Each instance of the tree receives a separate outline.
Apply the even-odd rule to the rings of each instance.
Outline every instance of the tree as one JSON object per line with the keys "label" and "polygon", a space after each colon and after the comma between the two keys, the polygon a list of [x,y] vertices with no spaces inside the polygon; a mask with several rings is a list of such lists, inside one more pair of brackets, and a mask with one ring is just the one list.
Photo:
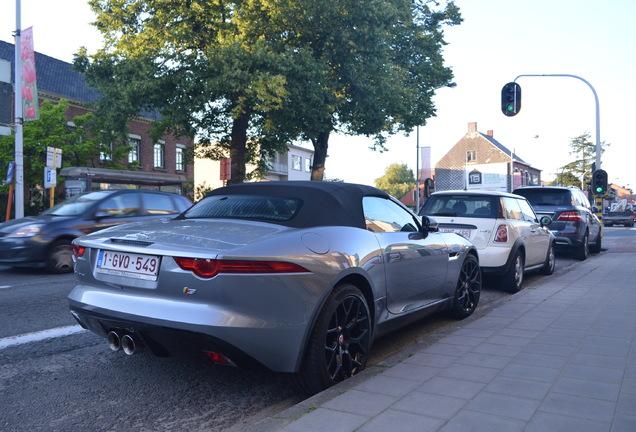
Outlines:
{"label": "tree", "polygon": [[[38,214],[47,206],[45,191],[42,187],[46,159],[47,147],[61,148],[62,152],[62,167],[71,166],[83,166],[90,165],[101,149],[96,145],[101,141],[101,137],[92,138],[89,132],[94,115],[90,113],[72,118],[73,126],[69,126],[66,114],[69,107],[69,102],[62,98],[57,105],[45,100],[40,106],[40,120],[25,122],[23,128],[23,146],[24,184],[30,198],[25,212],[27,215]],[[0,160],[5,161],[13,160],[15,152],[15,135],[0,136]],[[2,185],[0,189],[0,193],[7,194],[9,189],[9,185]],[[58,177],[58,184],[62,185],[64,179]]]}
{"label": "tree", "polygon": [[[570,150],[569,154],[579,159],[577,159],[563,167],[561,177],[560,183],[566,185],[571,185],[579,187],[586,184],[591,180],[592,166],[596,159],[596,145],[591,140],[590,132],[586,132],[579,136],[572,138],[569,144]],[[601,155],[605,152],[605,148],[610,146],[610,143],[600,142]]]}
{"label": "tree", "polygon": [[399,199],[401,198],[414,188],[416,184],[413,172],[408,168],[406,164],[390,164],[385,170],[385,175],[375,180],[375,186],[380,189]]}
{"label": "tree", "polygon": [[89,4],[97,16],[96,25],[105,38],[105,46],[90,58],[84,49],[78,53],[74,65],[104,96],[97,104],[97,114],[106,120],[111,130],[123,137],[127,122],[141,111],[159,111],[162,117],[154,122],[154,137],[169,131],[179,135],[199,138],[199,155],[216,159],[229,156],[232,161],[231,183],[240,182],[245,178],[245,162],[258,163],[262,152],[281,150],[289,139],[281,130],[268,135],[269,126],[264,114],[278,106],[285,91],[285,74],[289,60],[284,51],[275,51],[260,29],[269,27],[259,0],[217,2],[189,0],[90,0]]}
{"label": "tree", "polygon": [[459,12],[452,2],[437,12],[428,7],[438,3],[429,0],[413,1],[354,0],[343,2],[328,0],[239,0],[221,2],[186,0],[90,0],[89,4],[97,16],[96,25],[104,36],[105,46],[89,58],[85,50],[79,52],[74,64],[105,97],[98,102],[98,114],[107,119],[112,130],[123,131],[127,120],[143,110],[159,111],[163,117],[155,122],[156,133],[167,131],[199,139],[199,155],[216,159],[230,155],[232,162],[232,183],[244,181],[246,162],[263,164],[272,153],[286,150],[286,144],[297,138],[312,140],[315,148],[312,179],[322,180],[330,133],[334,131],[375,136],[377,144],[382,149],[386,134],[410,130],[435,113],[431,98],[434,89],[448,82],[452,77],[450,70],[442,66],[441,47],[443,43],[442,24],[457,24],[460,20]]}
{"label": "tree", "polygon": [[411,1],[355,0],[347,2],[296,0],[296,7],[288,7],[273,15],[283,20],[285,25],[275,25],[274,29],[287,28],[285,43],[294,47],[294,52],[305,53],[313,60],[313,64],[288,77],[286,105],[272,113],[288,126],[293,125],[302,132],[301,137],[312,142],[315,150],[311,180],[322,180],[330,135],[334,131],[375,137],[374,149],[382,151],[388,135],[402,131],[408,132],[436,113],[431,99],[436,89],[449,83],[453,76],[450,69],[444,67],[441,49],[444,44],[442,26],[459,24],[462,20],[458,9],[451,0],[442,8],[437,1]]}

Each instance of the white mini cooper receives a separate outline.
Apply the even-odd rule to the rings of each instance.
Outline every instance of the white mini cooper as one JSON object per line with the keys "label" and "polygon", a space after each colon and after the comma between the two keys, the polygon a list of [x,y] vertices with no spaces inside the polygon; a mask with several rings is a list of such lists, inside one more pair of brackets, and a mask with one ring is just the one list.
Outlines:
{"label": "white mini cooper", "polygon": [[419,214],[429,216],[439,223],[439,232],[452,232],[464,237],[474,244],[478,251],[480,263],[483,273],[498,275],[503,288],[510,292],[518,292],[522,287],[524,272],[537,269],[546,274],[553,274],[555,266],[554,236],[546,226],[552,221],[547,215],[539,219],[526,199],[518,195],[495,191],[456,191],[434,192],[422,208]]}

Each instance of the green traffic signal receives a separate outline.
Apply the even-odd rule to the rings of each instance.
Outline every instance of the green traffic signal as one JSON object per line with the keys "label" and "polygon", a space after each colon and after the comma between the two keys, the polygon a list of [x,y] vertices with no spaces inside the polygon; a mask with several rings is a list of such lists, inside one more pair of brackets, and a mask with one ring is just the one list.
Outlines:
{"label": "green traffic signal", "polygon": [[520,85],[514,82],[510,82],[505,85],[502,89],[501,94],[501,108],[504,115],[509,116],[514,116],[519,113],[521,106],[521,89]]}
{"label": "green traffic signal", "polygon": [[595,195],[600,196],[605,195],[608,189],[608,176],[606,171],[600,169],[596,170],[592,173],[592,190]]}

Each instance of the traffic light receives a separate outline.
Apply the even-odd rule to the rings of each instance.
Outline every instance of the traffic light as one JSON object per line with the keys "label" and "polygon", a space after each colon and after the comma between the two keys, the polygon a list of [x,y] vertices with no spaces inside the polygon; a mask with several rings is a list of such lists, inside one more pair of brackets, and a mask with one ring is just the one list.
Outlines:
{"label": "traffic light", "polygon": [[594,171],[592,175],[592,191],[594,195],[601,196],[606,194],[608,187],[608,176],[606,171],[600,169]]}
{"label": "traffic light", "polygon": [[519,113],[521,106],[521,89],[520,85],[514,82],[510,82],[505,85],[502,89],[501,96],[501,108],[504,115],[509,116],[514,116]]}

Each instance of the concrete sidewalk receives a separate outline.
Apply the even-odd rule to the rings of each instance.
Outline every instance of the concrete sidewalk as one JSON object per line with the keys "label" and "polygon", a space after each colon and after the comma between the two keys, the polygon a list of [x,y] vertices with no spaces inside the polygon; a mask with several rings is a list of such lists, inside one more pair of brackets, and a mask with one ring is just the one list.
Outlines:
{"label": "concrete sidewalk", "polygon": [[414,345],[393,358],[369,368],[357,376],[325,391],[283,412],[252,425],[247,431],[319,431],[323,432],[376,431],[436,431],[453,432],[484,431],[569,432],[636,431],[636,259],[635,252],[615,253],[611,250],[594,256],[565,272],[541,279],[492,309],[461,322],[460,328],[434,343]]}

